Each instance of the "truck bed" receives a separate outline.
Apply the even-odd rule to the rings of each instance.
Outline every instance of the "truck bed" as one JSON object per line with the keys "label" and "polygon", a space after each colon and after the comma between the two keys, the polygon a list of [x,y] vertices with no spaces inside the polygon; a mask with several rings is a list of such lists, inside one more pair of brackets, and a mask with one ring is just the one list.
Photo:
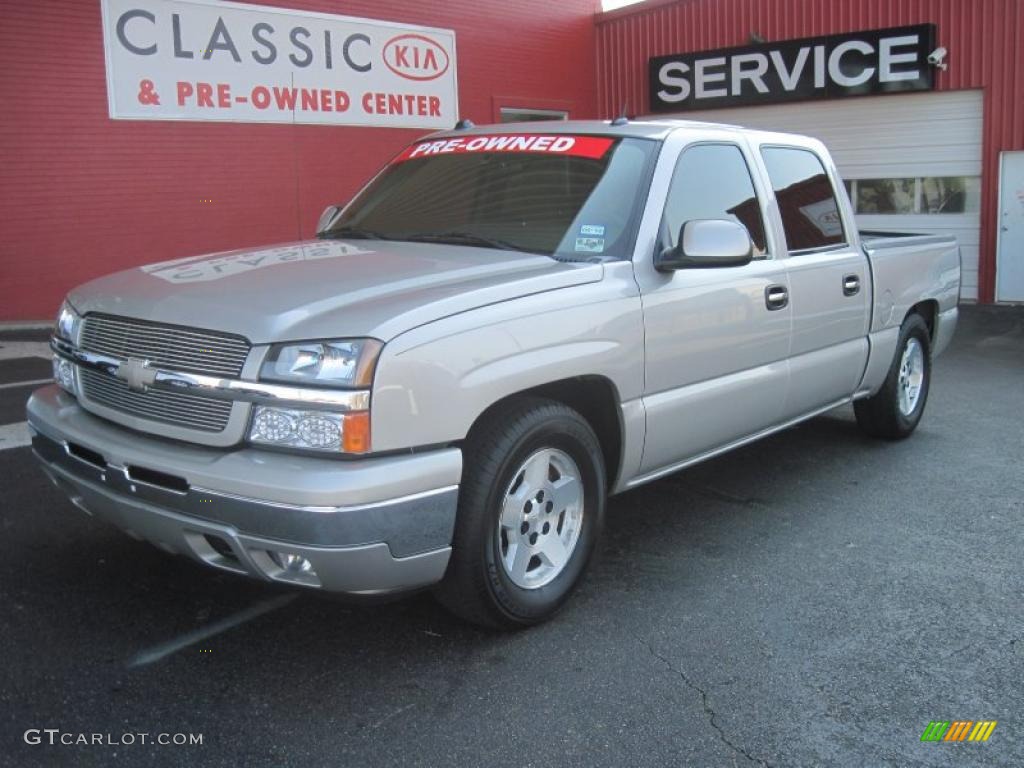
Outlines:
{"label": "truck bed", "polygon": [[883,248],[933,242],[938,243],[943,242],[956,243],[954,236],[936,235],[908,232],[873,230],[859,230],[859,234],[862,244],[866,249],[875,250]]}
{"label": "truck bed", "polygon": [[873,306],[871,330],[877,331],[891,323],[894,318],[902,318],[911,307],[927,299],[937,300],[937,310],[943,311],[958,304],[961,270],[961,258],[959,244],[954,236],[868,230],[860,232],[862,247],[869,259],[872,274]]}

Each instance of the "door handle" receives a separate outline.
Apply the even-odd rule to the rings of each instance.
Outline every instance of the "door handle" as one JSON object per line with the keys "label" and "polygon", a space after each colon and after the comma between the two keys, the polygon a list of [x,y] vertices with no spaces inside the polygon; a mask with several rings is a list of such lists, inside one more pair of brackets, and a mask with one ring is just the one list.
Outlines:
{"label": "door handle", "polygon": [[850,274],[843,277],[843,292],[845,296],[852,296],[857,294],[860,290],[860,279],[858,275],[854,274]]}
{"label": "door handle", "polygon": [[767,309],[771,311],[782,309],[788,305],[788,291],[783,285],[776,284],[765,287],[765,301]]}

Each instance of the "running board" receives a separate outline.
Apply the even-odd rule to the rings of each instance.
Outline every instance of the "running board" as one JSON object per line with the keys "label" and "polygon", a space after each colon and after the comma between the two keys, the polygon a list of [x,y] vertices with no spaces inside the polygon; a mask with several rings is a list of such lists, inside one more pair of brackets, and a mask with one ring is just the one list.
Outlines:
{"label": "running board", "polygon": [[636,477],[625,485],[624,490],[633,488],[660,478],[685,468],[715,457],[778,432],[852,402],[853,397],[847,396],[823,407],[796,418],[766,429],[728,444],[653,472]]}

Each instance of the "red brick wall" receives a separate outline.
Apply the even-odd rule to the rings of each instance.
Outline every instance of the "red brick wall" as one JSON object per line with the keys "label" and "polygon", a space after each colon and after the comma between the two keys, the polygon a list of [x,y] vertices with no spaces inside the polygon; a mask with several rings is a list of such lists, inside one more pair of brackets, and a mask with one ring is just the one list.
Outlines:
{"label": "red brick wall", "polygon": [[[108,116],[99,0],[1,0],[0,5],[0,162],[0,320],[51,318],[68,288],[104,273],[149,262],[310,236],[323,206],[347,199],[393,152],[425,131],[300,125],[113,121]],[[573,118],[596,115],[593,18],[600,0],[448,0],[444,3],[372,0],[277,0],[263,4],[455,29],[461,114],[479,123],[491,121],[499,105],[569,108]]]}

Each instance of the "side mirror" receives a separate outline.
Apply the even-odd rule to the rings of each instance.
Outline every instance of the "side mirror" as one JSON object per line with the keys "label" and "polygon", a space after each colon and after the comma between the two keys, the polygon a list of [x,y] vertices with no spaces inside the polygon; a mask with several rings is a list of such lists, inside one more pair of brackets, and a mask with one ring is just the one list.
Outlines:
{"label": "side mirror", "polygon": [[329,226],[341,210],[338,206],[331,205],[325,208],[318,221],[316,231],[318,235],[326,231]]}
{"label": "side mirror", "polygon": [[734,221],[722,219],[687,220],[681,228],[677,245],[673,248],[667,248],[655,257],[655,267],[660,271],[670,271],[687,268],[706,268],[740,266],[750,263],[752,256],[752,242],[746,227]]}

